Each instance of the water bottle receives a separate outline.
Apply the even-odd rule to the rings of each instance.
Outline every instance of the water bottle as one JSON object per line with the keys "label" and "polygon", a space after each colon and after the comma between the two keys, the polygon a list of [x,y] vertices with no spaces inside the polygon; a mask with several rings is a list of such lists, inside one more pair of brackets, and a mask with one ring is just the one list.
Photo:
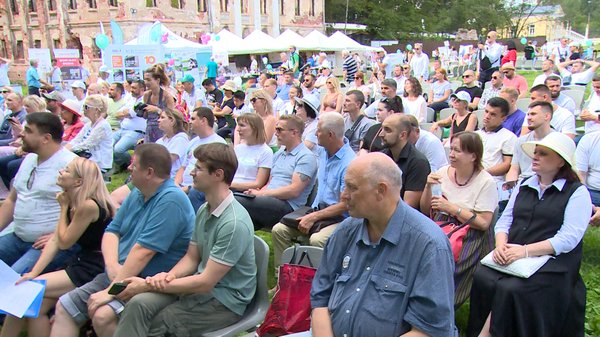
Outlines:
{"label": "water bottle", "polygon": [[442,193],[441,184],[437,183],[439,184],[432,184],[431,186],[431,190],[432,196],[437,196],[441,197],[442,195]]}

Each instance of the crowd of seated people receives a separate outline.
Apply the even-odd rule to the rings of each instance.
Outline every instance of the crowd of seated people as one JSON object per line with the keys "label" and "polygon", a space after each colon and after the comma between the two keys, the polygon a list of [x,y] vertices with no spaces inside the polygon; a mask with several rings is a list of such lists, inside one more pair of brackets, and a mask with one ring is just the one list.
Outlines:
{"label": "crowd of seated people", "polygon": [[[587,132],[576,147],[573,113],[564,107],[561,78],[549,73],[544,82],[524,91],[510,61],[491,74],[491,89],[478,87],[472,69],[463,72],[463,85],[453,92],[445,70],[437,67],[431,82],[423,82],[402,67],[397,68],[404,98],[397,95],[398,84],[393,77],[380,81],[382,97],[369,104],[361,70],[353,76],[354,85],[343,91],[337,78],[328,74],[316,90],[314,73],[299,82],[292,71],[283,71],[281,84],[265,75],[260,87],[245,92],[231,79],[219,87],[206,79],[198,89],[192,76],[183,78],[179,104],[163,64],[144,71],[144,81],[109,85],[104,95],[87,92],[81,106],[54,93],[41,102],[10,93],[6,95],[8,112],[0,129],[0,141],[6,141],[5,158],[0,158],[0,175],[11,192],[0,208],[0,229],[13,226],[15,231],[0,237],[0,258],[23,276],[18,283],[35,278],[48,281],[40,317],[31,320],[8,316],[0,336],[18,336],[26,326],[29,336],[75,336],[88,320],[98,336],[198,335],[238,321],[255,294],[256,278],[252,238],[254,230],[271,229],[276,269],[284,250],[298,241],[323,248],[323,264],[318,268],[311,294],[313,333],[361,335],[400,335],[411,331],[451,337],[455,331],[454,310],[471,298],[468,336],[511,336],[544,335],[543,330],[578,334],[584,326],[585,288],[579,275],[582,239],[589,222],[600,223],[600,186],[595,172],[600,163],[594,151],[600,106],[600,75],[593,76],[590,105],[580,113]],[[478,263],[491,252],[498,266],[544,254],[555,256],[530,279],[508,277]],[[437,224],[447,221],[469,224],[457,256]],[[451,129],[444,149],[442,140],[419,125],[428,122],[427,107],[437,113],[450,104],[455,111],[431,125],[431,132],[444,125]],[[116,169],[127,167],[130,172],[129,181],[109,195],[101,179]],[[516,100],[524,93],[532,100],[526,112],[516,108]],[[516,317],[513,312],[543,303],[543,310]],[[120,294],[108,293],[117,282],[126,285]],[[548,286],[535,295],[528,289]],[[424,85],[430,88],[426,99],[422,94]],[[512,190],[508,201],[499,198]],[[381,320],[375,327],[370,316]],[[484,110],[479,121],[476,109]]]}

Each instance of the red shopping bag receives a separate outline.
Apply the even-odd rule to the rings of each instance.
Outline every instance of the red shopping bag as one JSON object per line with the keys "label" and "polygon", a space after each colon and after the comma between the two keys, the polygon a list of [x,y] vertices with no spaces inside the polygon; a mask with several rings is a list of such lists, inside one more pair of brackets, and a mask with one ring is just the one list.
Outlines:
{"label": "red shopping bag", "polygon": [[283,264],[279,269],[279,278],[276,293],[266,314],[265,320],[261,325],[256,332],[260,337],[271,336],[280,336],[298,332],[306,331],[310,329],[311,318],[310,291],[313,279],[316,272],[316,268],[292,264]]}
{"label": "red shopping bag", "polygon": [[463,241],[467,233],[470,228],[469,224],[475,219],[476,215],[475,213],[473,216],[464,223],[461,224],[456,218],[448,216],[448,220],[444,221],[435,221],[442,230],[447,236],[450,242],[454,259],[456,263],[459,259],[459,258],[463,245]]}

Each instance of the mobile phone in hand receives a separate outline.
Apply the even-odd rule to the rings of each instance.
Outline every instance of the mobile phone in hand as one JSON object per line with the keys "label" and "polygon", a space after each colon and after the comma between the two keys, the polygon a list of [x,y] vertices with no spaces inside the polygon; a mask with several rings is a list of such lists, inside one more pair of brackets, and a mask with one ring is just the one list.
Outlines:
{"label": "mobile phone in hand", "polygon": [[112,285],[108,292],[108,294],[113,295],[117,295],[123,291],[124,291],[127,286],[127,283],[119,282],[117,282]]}

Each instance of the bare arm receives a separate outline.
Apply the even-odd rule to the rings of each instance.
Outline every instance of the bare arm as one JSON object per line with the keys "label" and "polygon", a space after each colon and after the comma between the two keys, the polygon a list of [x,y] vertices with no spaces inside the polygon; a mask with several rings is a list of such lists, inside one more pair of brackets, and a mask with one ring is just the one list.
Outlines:
{"label": "bare arm", "polygon": [[472,102],[468,104],[468,107],[471,109],[476,110],[478,107],[479,102],[481,98],[479,97],[475,97]]}
{"label": "bare arm", "polygon": [[312,333],[313,337],[334,337],[332,326],[330,314],[327,307],[321,307],[319,308],[313,308],[311,317]]}
{"label": "bare arm", "polygon": [[429,335],[413,327],[412,327],[410,331],[400,336],[403,337],[429,337]]}
{"label": "bare arm", "polygon": [[260,193],[254,193],[261,196],[269,196],[277,198],[283,200],[287,200],[295,198],[299,196],[302,192],[309,184],[311,180],[310,177],[300,173],[293,173],[292,177],[292,181],[290,185],[284,186],[278,188],[272,189],[265,189],[258,191]]}
{"label": "bare arm", "polygon": [[11,188],[8,196],[5,200],[0,207],[0,232],[4,230],[13,220],[14,209],[16,200],[16,192],[13,186]]}
{"label": "bare arm", "polygon": [[423,192],[421,191],[405,191],[403,200],[410,206],[413,208],[418,210],[420,207],[420,202]]}
{"label": "bare arm", "polygon": [[487,169],[485,170],[493,176],[504,176],[510,169],[512,156],[508,156],[504,155],[503,157],[503,161],[502,162]]}
{"label": "bare arm", "polygon": [[270,168],[265,168],[259,167],[257,175],[255,181],[246,183],[232,183],[230,188],[242,191],[252,189],[259,189],[265,186],[269,179],[270,175]]}
{"label": "bare arm", "polygon": [[475,131],[476,128],[478,124],[478,120],[476,114],[472,113],[469,117],[469,118],[465,131]]}
{"label": "bare arm", "polygon": [[55,236],[58,248],[64,250],[71,248],[75,244],[91,223],[97,220],[99,216],[99,209],[96,203],[88,198],[76,211],[70,223],[68,223],[68,207],[61,204],[60,214]]}
{"label": "bare arm", "polygon": [[162,292],[166,293],[177,294],[208,293],[213,289],[217,282],[219,282],[232,267],[213,261],[212,259],[208,258],[206,267],[201,274],[196,274],[175,279],[167,283]]}
{"label": "bare arm", "polygon": [[518,164],[511,164],[508,172],[506,175],[506,180],[507,182],[512,181],[517,181],[519,177],[520,172],[520,168]]}
{"label": "bare arm", "polygon": [[339,113],[343,112],[342,111],[343,103],[343,99],[344,99],[342,94],[340,93],[339,92],[336,101],[336,111]]}
{"label": "bare arm", "polygon": [[448,89],[444,91],[444,96],[439,99],[434,101],[435,102],[442,102],[447,101],[450,96],[450,95],[452,91],[451,89]]}

